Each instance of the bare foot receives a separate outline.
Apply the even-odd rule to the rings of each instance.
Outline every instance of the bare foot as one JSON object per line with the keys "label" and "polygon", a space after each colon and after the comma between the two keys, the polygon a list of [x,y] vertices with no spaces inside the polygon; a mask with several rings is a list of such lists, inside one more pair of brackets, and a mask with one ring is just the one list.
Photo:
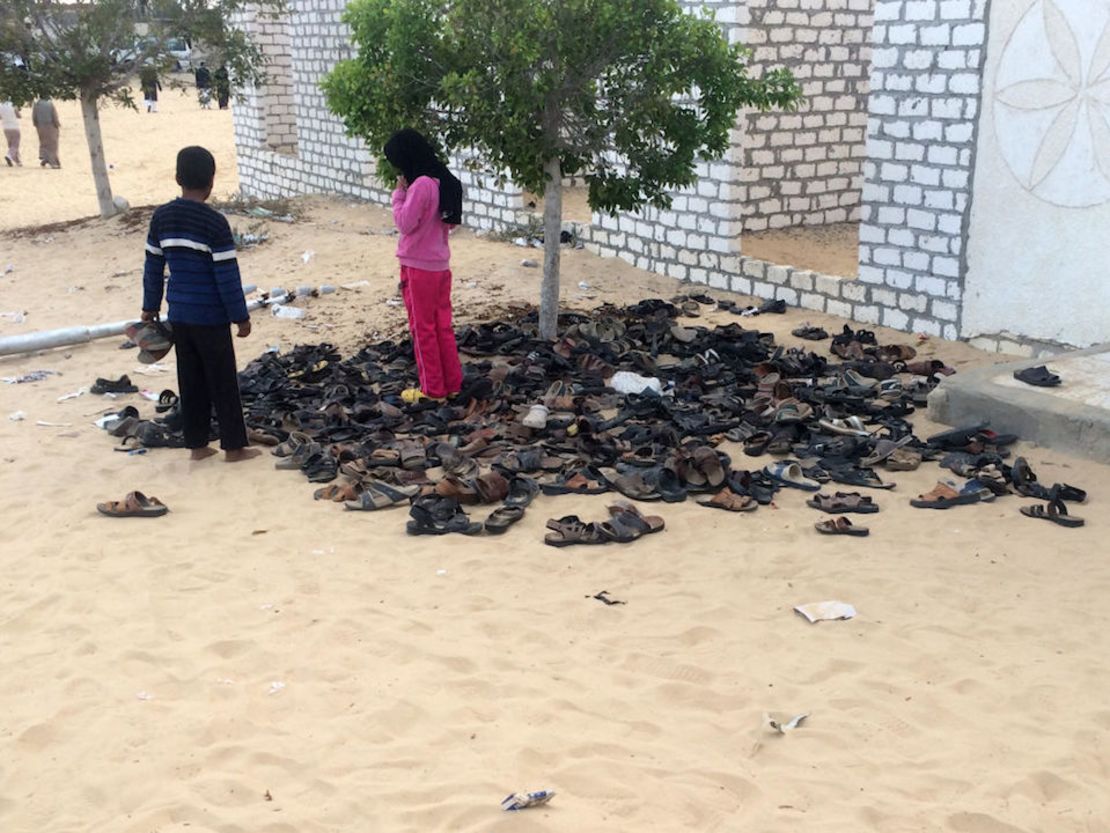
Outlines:
{"label": "bare foot", "polygon": [[230,463],[239,462],[259,457],[262,454],[260,450],[247,447],[238,449],[228,450],[225,453],[225,461]]}
{"label": "bare foot", "polygon": [[191,450],[190,457],[190,461],[200,461],[217,454],[217,451],[210,447],[207,446]]}

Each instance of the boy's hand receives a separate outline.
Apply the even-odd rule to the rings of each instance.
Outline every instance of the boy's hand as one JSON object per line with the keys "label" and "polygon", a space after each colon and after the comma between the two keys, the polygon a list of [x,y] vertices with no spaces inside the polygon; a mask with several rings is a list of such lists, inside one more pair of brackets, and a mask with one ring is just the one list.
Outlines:
{"label": "boy's hand", "polygon": [[409,184],[407,180],[403,174],[397,177],[396,188],[400,190],[407,190]]}
{"label": "boy's hand", "polygon": [[158,316],[158,312],[142,311],[141,316],[141,322],[150,322],[156,320]]}
{"label": "boy's hand", "polygon": [[249,336],[252,330],[251,320],[249,318],[246,320],[241,322],[237,322],[237,337],[242,338]]}

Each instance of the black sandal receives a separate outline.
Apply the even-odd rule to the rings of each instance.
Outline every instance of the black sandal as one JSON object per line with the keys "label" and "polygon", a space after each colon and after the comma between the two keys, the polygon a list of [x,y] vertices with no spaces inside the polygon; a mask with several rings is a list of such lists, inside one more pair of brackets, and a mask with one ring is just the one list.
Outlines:
{"label": "black sandal", "polygon": [[1044,387],[1052,387],[1061,385],[1061,377],[1052,373],[1043,365],[1035,367],[1027,368],[1013,372],[1013,377],[1017,380],[1033,386]]}
{"label": "black sandal", "polygon": [[1080,527],[1085,524],[1084,519],[1069,515],[1066,506],[1062,500],[1056,499],[1043,506],[1039,504],[1021,507],[1020,512],[1027,517],[1047,520],[1062,526],[1071,528]]}
{"label": "black sandal", "polygon": [[523,518],[525,513],[524,507],[517,505],[505,505],[495,510],[489,515],[484,524],[485,532],[492,534],[502,534],[511,526]]}

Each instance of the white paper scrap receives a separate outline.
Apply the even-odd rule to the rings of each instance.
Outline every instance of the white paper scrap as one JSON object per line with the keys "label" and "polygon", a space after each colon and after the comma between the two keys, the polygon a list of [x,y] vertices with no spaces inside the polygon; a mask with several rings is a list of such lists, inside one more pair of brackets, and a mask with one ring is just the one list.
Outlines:
{"label": "white paper scrap", "polygon": [[857,614],[856,609],[850,604],[838,601],[826,601],[797,606],[793,610],[812,623],[823,621],[844,620],[854,618]]}

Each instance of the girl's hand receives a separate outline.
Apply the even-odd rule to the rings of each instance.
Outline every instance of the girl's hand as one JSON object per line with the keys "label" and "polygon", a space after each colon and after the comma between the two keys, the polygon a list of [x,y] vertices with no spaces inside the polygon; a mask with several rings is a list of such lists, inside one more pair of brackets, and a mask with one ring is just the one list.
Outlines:
{"label": "girl's hand", "polygon": [[405,176],[401,175],[397,177],[396,188],[400,190],[407,190],[409,184]]}

